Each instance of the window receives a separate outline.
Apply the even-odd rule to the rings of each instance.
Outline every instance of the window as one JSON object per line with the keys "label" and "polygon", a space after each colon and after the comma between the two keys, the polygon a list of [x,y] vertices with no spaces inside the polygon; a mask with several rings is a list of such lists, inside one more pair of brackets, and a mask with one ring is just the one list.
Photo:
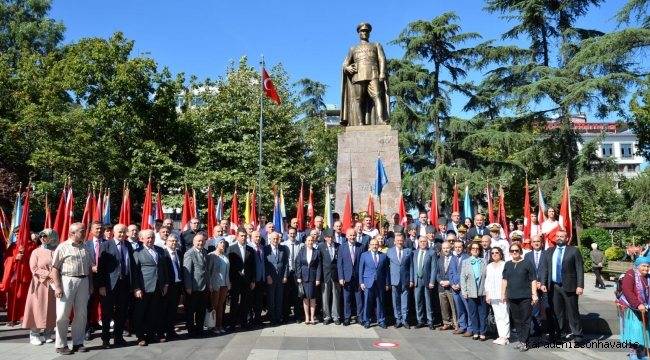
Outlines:
{"label": "window", "polygon": [[602,156],[605,157],[609,157],[613,156],[613,151],[612,144],[603,144],[602,147]]}
{"label": "window", "polygon": [[629,158],[632,157],[632,144],[621,144],[621,157],[625,158]]}

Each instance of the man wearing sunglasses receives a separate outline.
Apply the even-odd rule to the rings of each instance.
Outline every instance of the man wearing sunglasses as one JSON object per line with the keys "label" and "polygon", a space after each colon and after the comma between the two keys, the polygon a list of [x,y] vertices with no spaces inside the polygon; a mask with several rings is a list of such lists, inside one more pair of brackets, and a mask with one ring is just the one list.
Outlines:
{"label": "man wearing sunglasses", "polygon": [[542,327],[542,318],[541,314],[542,310],[542,305],[547,319],[551,319],[547,321],[550,338],[556,338],[554,316],[551,311],[547,292],[541,291],[542,283],[541,284],[543,267],[546,260],[546,250],[543,249],[542,242],[542,238],[541,234],[531,236],[531,245],[533,249],[524,255],[524,258],[532,263],[536,270],[537,278],[537,293],[539,301],[533,305],[531,324],[531,336],[540,336]]}

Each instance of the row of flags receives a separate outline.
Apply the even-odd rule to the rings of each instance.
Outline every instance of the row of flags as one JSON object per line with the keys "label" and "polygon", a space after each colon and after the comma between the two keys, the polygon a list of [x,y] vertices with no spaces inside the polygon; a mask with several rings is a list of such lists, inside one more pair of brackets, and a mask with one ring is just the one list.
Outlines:
{"label": "row of flags", "polygon": [[[72,186],[66,184],[62,192],[56,218],[53,224],[49,208],[49,201],[46,196],[46,216],[45,227],[54,229],[65,240],[68,236],[68,228],[74,221],[74,198]],[[11,221],[8,222],[4,211],[0,212],[0,239],[9,245],[20,240],[13,232],[14,228],[22,226],[28,217],[28,196],[23,204],[21,200],[22,191],[18,191]],[[101,189],[97,196],[89,190],[81,222],[87,227],[94,221],[110,222],[110,189],[104,194]],[[149,180],[145,197],[142,219],[142,230],[153,229],[156,220],[163,220],[163,209],[160,191],[157,192],[154,204],[151,180]],[[208,185],[207,198],[207,229],[213,229],[223,218],[224,210],[223,191],[215,204],[212,192],[212,188]],[[492,208],[492,192],[488,181],[486,191],[488,202],[488,219],[490,223],[499,223],[503,229],[507,229],[505,204],[503,187],[499,187],[498,207],[496,217]],[[182,215],[181,230],[190,229],[189,223],[192,217],[200,217],[199,206],[194,188],[190,193],[186,186]],[[571,237],[572,223],[568,179],[565,176],[565,186],[558,221]],[[373,219],[375,214],[373,195],[378,197],[388,182],[380,157],[377,163],[377,176],[374,192],[369,194],[367,212]],[[282,189],[274,186],[274,207],[272,221],[277,229],[283,229],[283,220],[286,216],[285,202]],[[255,228],[265,224],[257,224],[256,203],[256,187],[247,192],[244,214],[245,224],[253,224]],[[122,204],[119,218],[120,223],[131,224],[129,187],[125,186],[122,193]],[[333,212],[331,202],[329,185],[325,185],[324,227],[329,228],[333,227]],[[531,231],[531,212],[529,191],[525,191],[524,204],[524,236],[529,239]],[[236,187],[231,203],[230,230],[233,235],[239,225],[238,196]],[[439,215],[437,192],[437,182],[434,180],[429,218],[431,224],[437,227]],[[346,197],[344,211],[341,218],[344,230],[352,227],[351,188]],[[304,216],[304,185],[301,185],[296,216],[300,231],[305,231]],[[536,188],[538,208],[537,213],[540,225],[544,220],[546,206],[539,183]],[[465,185],[464,216],[473,218],[468,186]],[[307,213],[311,218],[310,228],[314,226],[314,213],[313,190],[310,185]],[[403,196],[400,196],[399,214],[400,224],[406,226],[406,209]],[[453,211],[459,211],[458,191],[455,183],[452,207]],[[505,230],[501,236],[507,240],[509,235]],[[10,229],[5,225],[11,223]],[[526,179],[526,190],[529,185]]]}

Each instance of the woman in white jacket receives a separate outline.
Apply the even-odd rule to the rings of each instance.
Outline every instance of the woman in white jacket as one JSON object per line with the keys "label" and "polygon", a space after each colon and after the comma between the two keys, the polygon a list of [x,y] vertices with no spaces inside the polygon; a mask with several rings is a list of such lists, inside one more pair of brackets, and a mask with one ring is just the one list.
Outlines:
{"label": "woman in white jacket", "polygon": [[499,345],[505,345],[509,343],[510,329],[508,303],[502,299],[502,288],[503,270],[505,264],[503,250],[499,247],[494,247],[490,249],[490,254],[492,261],[487,267],[485,287],[486,293],[486,302],[492,306],[499,337],[492,342]]}

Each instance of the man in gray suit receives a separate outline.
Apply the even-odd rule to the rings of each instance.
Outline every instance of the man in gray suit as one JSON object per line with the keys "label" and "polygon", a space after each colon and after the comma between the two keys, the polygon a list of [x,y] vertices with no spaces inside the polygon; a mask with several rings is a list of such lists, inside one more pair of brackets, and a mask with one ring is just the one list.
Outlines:
{"label": "man in gray suit", "polygon": [[[322,272],[323,276],[321,285],[322,295],[323,316],[325,325],[329,325],[333,320],[336,325],[341,325],[340,318],[340,307],[341,287],[339,283],[338,272],[338,256],[339,244],[334,242],[334,236],[335,234],[333,229],[327,229],[323,231],[325,242],[320,244],[318,248],[320,252],[322,261]],[[330,307],[330,297],[332,304]]]}
{"label": "man in gray suit", "polygon": [[298,288],[295,275],[296,271],[296,260],[300,251],[304,245],[304,243],[298,241],[297,237],[298,231],[295,227],[289,227],[287,232],[289,240],[282,242],[282,245],[287,247],[289,255],[288,262],[288,279],[287,283],[284,287],[283,304],[283,317],[285,322],[288,321],[290,309],[293,304],[294,320],[298,323],[304,322],[300,314],[304,314],[302,310],[302,300],[298,298]]}
{"label": "man in gray suit", "polygon": [[99,256],[98,271],[95,277],[99,291],[102,310],[102,348],[106,349],[110,348],[110,328],[111,318],[114,313],[114,345],[124,346],[128,345],[122,336],[126,319],[129,294],[132,289],[132,274],[130,270],[133,266],[133,250],[125,243],[127,228],[125,224],[119,224],[114,227],[114,238],[101,244]]}
{"label": "man in gray suit", "polygon": [[390,262],[390,272],[392,292],[392,298],[395,317],[396,318],[395,329],[403,326],[407,329],[411,329],[407,321],[408,317],[408,295],[410,290],[414,285],[413,273],[411,270],[412,264],[412,249],[404,247],[404,237],[402,233],[395,233],[394,246],[387,251],[387,256]]}
{"label": "man in gray suit", "polygon": [[[161,297],[167,293],[168,287],[168,278],[166,265],[162,248],[154,246],[155,238],[153,230],[145,230],[139,233],[144,246],[134,253],[133,284],[134,293],[136,300],[136,319],[135,323],[139,346],[147,346],[147,340],[153,343],[166,341],[165,338],[159,338],[157,335],[163,334],[159,313],[159,305],[161,301]],[[144,338],[146,333],[148,339]]]}
{"label": "man in gray suit", "polygon": [[281,324],[284,284],[287,283],[289,272],[288,264],[289,260],[289,251],[285,246],[279,245],[282,235],[276,231],[268,235],[270,244],[264,247],[264,262],[266,270],[266,282],[267,302],[268,314],[270,321],[270,325]]}
{"label": "man in gray suit", "polygon": [[207,234],[201,230],[193,237],[193,247],[185,252],[183,260],[183,277],[186,294],[185,305],[186,325],[189,338],[197,338],[203,336],[203,329],[204,319],[207,307],[207,290],[209,274],[207,260],[207,252],[204,248],[207,238]]}
{"label": "man in gray suit", "polygon": [[415,290],[415,298],[417,318],[418,321],[417,328],[424,327],[425,308],[426,310],[426,316],[428,325],[431,330],[435,330],[433,312],[430,289],[435,288],[437,273],[437,258],[435,252],[428,247],[428,239],[424,236],[419,237],[419,249],[414,251],[412,264],[412,268]]}

